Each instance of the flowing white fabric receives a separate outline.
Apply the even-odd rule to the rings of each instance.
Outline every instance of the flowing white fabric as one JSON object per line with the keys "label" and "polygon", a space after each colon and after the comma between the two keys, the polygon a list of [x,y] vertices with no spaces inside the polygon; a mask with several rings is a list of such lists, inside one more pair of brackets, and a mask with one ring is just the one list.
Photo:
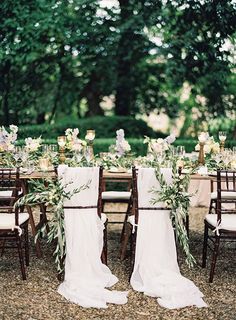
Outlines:
{"label": "flowing white fabric", "polygon": [[[169,214],[170,210],[139,210],[139,218],[138,225],[135,262],[134,269],[132,274],[130,283],[134,290],[143,292],[147,295],[157,298],[158,303],[163,307],[171,309],[195,305],[199,307],[207,306],[202,299],[202,294],[193,282],[181,276],[178,265],[177,260],[174,232],[172,226]],[[150,203],[154,195],[150,191],[154,186],[156,190],[161,187],[155,176],[155,169],[151,168],[140,168],[138,171],[138,178],[137,182],[138,192],[138,202],[139,207],[165,207],[165,203],[158,203],[154,205]],[[161,169],[167,183],[171,182],[171,168]]]}
{"label": "flowing white fabric", "polygon": [[[58,292],[67,299],[83,307],[107,308],[107,303],[123,304],[127,302],[127,292],[111,291],[105,288],[113,285],[118,281],[117,277],[113,275],[108,267],[101,262],[101,255],[103,244],[103,232],[104,226],[97,214],[97,208],[89,209],[65,209],[65,226],[66,248],[65,273],[65,281],[58,287]],[[64,166],[59,168],[58,173],[67,191],[72,190],[86,184],[90,179],[91,181],[88,189],[84,190],[79,193],[74,195],[70,200],[65,200],[64,206],[97,206],[98,195],[99,168],[69,168]],[[71,184],[66,186],[67,182]]]}

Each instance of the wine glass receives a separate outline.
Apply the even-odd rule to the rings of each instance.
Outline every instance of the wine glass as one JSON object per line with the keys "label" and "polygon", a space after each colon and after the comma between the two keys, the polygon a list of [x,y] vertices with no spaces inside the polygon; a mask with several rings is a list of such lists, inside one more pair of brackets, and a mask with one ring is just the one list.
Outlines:
{"label": "wine glass", "polygon": [[183,158],[185,154],[185,147],[180,145],[181,146],[177,146],[176,151],[176,152],[178,156],[178,157]]}
{"label": "wine glass", "polygon": [[16,165],[21,157],[22,147],[22,146],[15,146],[13,152],[13,157],[16,162]]}
{"label": "wine glass", "polygon": [[55,144],[51,144],[49,145],[48,146],[48,151],[51,157],[53,158],[57,156],[58,152],[58,146]]}

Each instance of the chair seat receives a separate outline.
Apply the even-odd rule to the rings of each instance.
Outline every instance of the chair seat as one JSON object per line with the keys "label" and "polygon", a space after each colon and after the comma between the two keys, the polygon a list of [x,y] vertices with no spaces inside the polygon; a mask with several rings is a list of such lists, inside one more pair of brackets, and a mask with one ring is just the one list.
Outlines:
{"label": "chair seat", "polygon": [[104,225],[108,219],[106,214],[105,213],[101,213],[101,220]]}
{"label": "chair seat", "polygon": [[[15,214],[9,213],[3,213],[1,214],[0,215],[0,229],[5,230],[10,229],[14,229],[15,227]],[[25,222],[29,219],[29,214],[27,213],[19,213],[19,225],[23,224]]]}
{"label": "chair seat", "polygon": [[[221,195],[222,199],[235,199],[236,201],[236,192],[232,192],[234,191],[230,192],[221,192]],[[216,200],[217,198],[217,192],[212,192],[211,194],[211,198],[212,200]]]}
{"label": "chair seat", "polygon": [[131,196],[131,192],[127,191],[106,191],[102,192],[102,200],[108,200],[112,201],[113,200],[117,201],[119,200],[123,201],[127,201],[129,200]]}
{"label": "chair seat", "polygon": [[[221,217],[221,223],[219,227],[219,229],[222,229],[230,231],[236,231],[236,214],[223,214]],[[217,215],[215,214],[207,214],[205,218],[206,221],[214,227],[218,226],[217,225]]]}
{"label": "chair seat", "polygon": [[0,197],[11,197],[12,195],[12,191],[5,190],[7,191],[0,191]]}

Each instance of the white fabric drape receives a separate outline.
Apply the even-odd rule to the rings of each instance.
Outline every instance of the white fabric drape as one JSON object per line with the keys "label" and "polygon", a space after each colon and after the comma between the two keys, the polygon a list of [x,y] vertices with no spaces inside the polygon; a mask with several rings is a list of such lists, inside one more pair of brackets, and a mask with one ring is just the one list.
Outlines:
{"label": "white fabric drape", "polygon": [[189,185],[188,192],[193,195],[190,199],[190,203],[191,207],[209,207],[210,203],[211,191],[211,184],[210,180],[202,180],[198,179],[200,180],[191,180]]}
{"label": "white fabric drape", "polygon": [[[108,267],[101,262],[101,255],[103,244],[103,232],[104,226],[97,214],[97,208],[89,209],[65,209],[65,226],[66,248],[65,273],[65,281],[58,287],[58,292],[67,299],[83,307],[107,308],[107,303],[123,304],[127,302],[127,292],[111,291],[105,288],[113,285],[118,281],[117,277],[113,275]],[[97,206],[98,195],[99,168],[69,168],[64,166],[59,168],[58,173],[64,186],[68,183],[66,190],[72,190],[91,181],[89,188],[75,195],[69,200],[65,200],[64,206]]]}
{"label": "white fabric drape", "polygon": [[[147,295],[157,298],[158,303],[162,306],[169,309],[186,307],[194,305],[198,307],[202,307],[207,306],[202,299],[202,294],[193,282],[181,276],[177,261],[174,233],[169,215],[169,210],[139,210],[139,216],[137,236],[135,264],[130,283],[134,290],[143,292]],[[164,207],[164,203],[160,203],[153,205],[150,202],[154,195],[150,191],[152,187],[161,188],[155,176],[155,169],[151,168],[140,168],[138,171],[138,191],[139,207]],[[171,182],[171,169],[163,167],[162,172],[168,184]]]}

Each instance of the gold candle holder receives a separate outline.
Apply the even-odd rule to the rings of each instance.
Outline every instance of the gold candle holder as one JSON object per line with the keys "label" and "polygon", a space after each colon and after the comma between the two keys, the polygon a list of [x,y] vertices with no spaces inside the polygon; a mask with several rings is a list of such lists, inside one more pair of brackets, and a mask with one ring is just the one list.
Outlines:
{"label": "gold candle holder", "polygon": [[200,146],[198,160],[198,164],[203,165],[205,164],[204,151],[204,144],[205,144],[204,142],[200,142],[199,144]]}
{"label": "gold candle holder", "polygon": [[92,129],[88,130],[87,130],[86,134],[85,139],[87,143],[87,149],[86,151],[89,158],[91,161],[94,157],[93,144],[93,142],[95,138],[95,130],[90,130]]}
{"label": "gold candle holder", "polygon": [[223,152],[224,151],[224,147],[226,138],[226,133],[221,131],[219,133],[220,147],[220,152]]}
{"label": "gold candle holder", "polygon": [[65,156],[65,152],[66,138],[65,136],[59,136],[57,140],[59,147],[59,160],[62,165],[64,163],[66,158]]}

